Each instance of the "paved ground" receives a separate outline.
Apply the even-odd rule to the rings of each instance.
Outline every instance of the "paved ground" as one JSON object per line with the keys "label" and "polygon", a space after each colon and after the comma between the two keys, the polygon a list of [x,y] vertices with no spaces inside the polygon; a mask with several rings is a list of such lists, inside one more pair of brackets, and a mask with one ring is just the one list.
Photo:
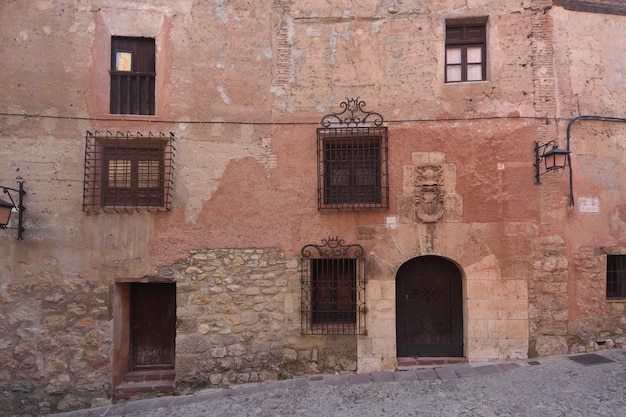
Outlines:
{"label": "paved ground", "polygon": [[259,384],[249,384],[226,389],[201,391],[193,395],[164,397],[146,400],[133,401],[101,408],[53,415],[57,417],[93,417],[114,416],[137,417],[198,417],[202,416],[237,417],[259,416],[286,417],[334,417],[355,416],[359,417],[414,416],[444,417],[473,416],[582,416],[626,416],[626,350],[614,349],[591,354],[575,355],[500,363],[465,364],[359,375],[355,374],[328,375]]}

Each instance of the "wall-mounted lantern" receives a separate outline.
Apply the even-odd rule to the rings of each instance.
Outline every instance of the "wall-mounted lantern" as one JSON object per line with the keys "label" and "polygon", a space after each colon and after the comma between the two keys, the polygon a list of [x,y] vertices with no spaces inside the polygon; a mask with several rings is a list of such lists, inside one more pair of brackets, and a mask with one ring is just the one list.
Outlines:
{"label": "wall-mounted lantern", "polygon": [[[23,226],[23,213],[25,209],[23,202],[23,198],[26,193],[24,190],[24,182],[18,180],[19,188],[17,189],[1,186],[3,193],[7,195],[10,201],[11,202],[0,199],[0,228],[5,229],[13,227],[8,227],[11,214],[15,210],[18,214],[17,237],[18,240],[23,240],[23,233],[25,230]],[[17,205],[10,192],[18,193],[18,200]]]}
{"label": "wall-mounted lantern", "polygon": [[[536,184],[541,184],[540,176],[548,172],[555,171],[563,169],[567,166],[568,156],[571,152],[569,150],[565,150],[558,148],[556,142],[552,141],[542,144],[538,140],[535,144],[535,176]],[[545,166],[545,171],[541,172],[541,162],[543,159]],[[549,146],[553,147],[546,151]]]}

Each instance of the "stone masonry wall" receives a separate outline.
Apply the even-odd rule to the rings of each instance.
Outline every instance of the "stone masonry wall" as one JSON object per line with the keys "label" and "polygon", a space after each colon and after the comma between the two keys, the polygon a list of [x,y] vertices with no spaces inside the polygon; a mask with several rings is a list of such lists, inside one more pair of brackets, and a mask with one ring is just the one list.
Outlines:
{"label": "stone masonry wall", "polygon": [[528,285],[530,333],[529,344],[529,357],[562,354],[568,352],[567,339],[568,299],[568,267],[567,250],[563,240],[560,236],[541,237],[535,240],[535,259],[533,265],[533,275]]}
{"label": "stone masonry wall", "polygon": [[177,314],[178,324],[176,346],[177,389],[183,391],[193,388],[278,379],[306,373],[329,372],[356,369],[356,337],[324,337],[301,336],[299,306],[300,282],[300,266],[298,260],[287,260],[280,249],[216,249],[191,251],[189,261],[172,266],[177,282]]}
{"label": "stone masonry wall", "polygon": [[[109,285],[85,281],[79,282],[66,277],[52,276],[49,272],[24,277],[24,283],[0,284],[0,305],[6,314],[0,322],[0,415],[10,412],[21,414],[42,413],[100,405],[109,401],[111,391],[110,380],[111,314]],[[54,261],[47,258],[42,261],[54,270]]]}
{"label": "stone masonry wall", "polygon": [[606,302],[606,254],[622,254],[624,249],[581,247],[574,258],[573,267],[576,278],[575,296],[577,313],[577,319],[570,322],[569,329],[569,346],[572,353],[590,352],[607,348],[626,346],[626,304],[622,301]]}

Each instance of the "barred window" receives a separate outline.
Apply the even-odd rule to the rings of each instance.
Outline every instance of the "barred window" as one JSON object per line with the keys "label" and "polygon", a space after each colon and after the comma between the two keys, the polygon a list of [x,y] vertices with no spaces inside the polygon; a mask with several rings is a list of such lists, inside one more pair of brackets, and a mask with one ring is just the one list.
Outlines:
{"label": "barred window", "polygon": [[[322,120],[323,128],[317,129],[318,185],[318,209],[356,209],[389,208],[388,159],[388,139],[387,128],[382,126],[382,117],[377,113],[362,111],[366,104],[357,98],[344,102],[341,106],[345,109],[343,113],[326,115]],[[332,127],[333,124],[346,127]],[[370,123],[373,126],[362,126]]]}
{"label": "barred window", "polygon": [[111,58],[110,107],[110,114],[128,114],[155,115],[155,42],[154,38],[122,37],[113,36],[111,40]]}
{"label": "barred window", "polygon": [[606,299],[626,299],[626,255],[607,255],[607,265],[606,288]]}
{"label": "barred window", "polygon": [[107,208],[116,209],[162,208],[169,209],[171,202],[171,195],[173,180],[173,163],[174,149],[172,143],[174,138],[172,133],[154,135],[150,133],[146,136],[139,134],[102,132],[86,132],[85,175],[83,207],[83,211],[96,211]]}
{"label": "barred window", "polygon": [[486,18],[480,18],[469,20],[450,20],[446,22],[446,36],[445,43],[446,47],[445,60],[445,79],[446,83],[486,80]]}
{"label": "barred window", "polygon": [[365,286],[363,248],[359,245],[347,245],[343,240],[336,238],[330,238],[322,241],[322,245],[308,244],[302,250],[302,259],[301,283],[302,287],[301,312],[302,334],[366,334],[365,321]]}

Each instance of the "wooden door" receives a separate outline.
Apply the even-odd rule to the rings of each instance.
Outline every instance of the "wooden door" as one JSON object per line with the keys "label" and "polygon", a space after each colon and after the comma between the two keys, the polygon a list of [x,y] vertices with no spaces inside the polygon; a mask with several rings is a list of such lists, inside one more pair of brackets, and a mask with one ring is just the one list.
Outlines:
{"label": "wooden door", "polygon": [[452,262],[436,256],[424,256],[409,261],[400,268],[396,278],[397,316],[396,320],[397,340],[397,354],[401,357],[438,357],[463,356],[463,321],[462,298],[462,282],[460,272]]}
{"label": "wooden door", "polygon": [[136,370],[154,368],[174,368],[174,363],[176,323],[176,291],[175,284],[165,283],[132,283],[131,291],[131,369]]}

